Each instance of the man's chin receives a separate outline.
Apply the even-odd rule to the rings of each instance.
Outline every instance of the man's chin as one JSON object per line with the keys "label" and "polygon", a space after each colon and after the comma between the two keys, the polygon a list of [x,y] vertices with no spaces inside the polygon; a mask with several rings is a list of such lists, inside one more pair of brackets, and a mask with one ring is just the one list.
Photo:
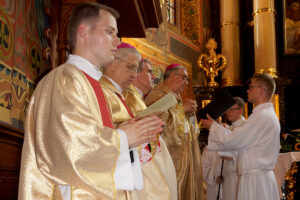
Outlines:
{"label": "man's chin", "polygon": [[179,92],[182,93],[183,92],[185,87],[184,87],[180,89]]}
{"label": "man's chin", "polygon": [[247,100],[249,103],[253,103],[253,100],[252,102],[251,98],[248,97]]}
{"label": "man's chin", "polygon": [[103,63],[103,67],[106,67],[112,64],[114,60],[114,58],[112,55],[111,58],[109,57],[106,59],[104,65]]}
{"label": "man's chin", "polygon": [[129,82],[125,84],[124,83],[124,87],[123,85],[124,90],[128,89],[130,85],[132,82],[131,80],[130,82]]}
{"label": "man's chin", "polygon": [[183,89],[180,89],[175,92],[178,94],[183,92]]}

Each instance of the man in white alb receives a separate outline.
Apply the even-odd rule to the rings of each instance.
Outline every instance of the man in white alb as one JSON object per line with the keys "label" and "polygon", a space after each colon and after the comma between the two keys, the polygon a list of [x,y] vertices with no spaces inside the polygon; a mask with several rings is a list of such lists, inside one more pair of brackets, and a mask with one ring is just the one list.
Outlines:
{"label": "man in white alb", "polygon": [[279,195],[273,170],[279,155],[280,143],[280,125],[272,104],[270,100],[275,91],[276,84],[274,79],[270,76],[266,74],[258,74],[251,77],[251,82],[247,91],[248,95],[248,101],[254,104],[255,106],[252,113],[242,126],[236,128],[232,131],[216,122],[207,114],[208,119],[201,119],[204,126],[210,129],[210,132],[208,142],[208,149],[222,151],[238,151],[238,174],[240,177],[239,181],[238,196],[238,200],[279,200]]}
{"label": "man in white alb", "polygon": [[[217,182],[220,181],[219,184],[221,183],[221,191],[220,191],[222,198],[222,200],[233,200],[237,199],[238,185],[237,162],[238,152],[236,151],[219,151],[218,154],[221,159],[218,160],[217,169],[219,171],[215,172],[220,174],[221,167],[222,169],[222,161],[223,163],[222,176],[221,178],[217,178]],[[236,102],[226,113],[227,120],[231,122],[231,126],[228,127],[232,131],[236,128],[240,126],[245,122],[245,118],[243,117],[244,111],[245,103],[243,99],[239,97],[233,97]]]}
{"label": "man in white alb", "polygon": [[[202,159],[204,176],[207,186],[206,190],[207,194],[207,200],[216,200],[218,195],[219,184],[223,184],[220,187],[219,200],[233,200],[237,199],[238,183],[237,165],[237,161],[238,151],[218,151],[209,151],[206,146],[202,154]],[[236,102],[226,113],[227,120],[231,122],[231,126],[225,125],[227,127],[231,130],[234,130],[235,128],[240,126],[244,123],[245,119],[243,116],[244,111],[245,103],[243,99],[239,97],[233,97]],[[222,178],[220,175],[222,169]],[[223,161],[223,167],[221,166]]]}

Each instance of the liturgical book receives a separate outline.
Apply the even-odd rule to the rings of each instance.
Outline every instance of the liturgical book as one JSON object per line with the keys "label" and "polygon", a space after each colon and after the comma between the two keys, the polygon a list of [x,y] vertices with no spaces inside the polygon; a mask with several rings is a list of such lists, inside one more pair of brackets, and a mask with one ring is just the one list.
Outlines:
{"label": "liturgical book", "polygon": [[206,114],[207,112],[212,118],[216,120],[217,119],[225,113],[229,108],[233,106],[236,102],[233,98],[227,91],[223,90],[221,91],[220,91],[210,103],[205,107],[198,112],[198,116],[203,119],[207,119]]}
{"label": "liturgical book", "polygon": [[154,113],[165,111],[167,110],[178,103],[175,97],[170,93],[168,93],[157,101],[152,104],[149,106],[144,110],[138,113],[136,117],[141,118],[139,117],[144,117],[148,115],[150,115]]}

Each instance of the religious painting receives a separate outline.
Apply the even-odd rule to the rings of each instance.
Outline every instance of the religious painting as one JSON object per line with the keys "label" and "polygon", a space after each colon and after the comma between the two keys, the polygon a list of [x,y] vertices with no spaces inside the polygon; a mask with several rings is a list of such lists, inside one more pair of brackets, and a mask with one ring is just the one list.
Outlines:
{"label": "religious painting", "polygon": [[283,5],[284,13],[283,11],[284,35],[284,53],[287,55],[300,55],[300,0],[283,0]]}

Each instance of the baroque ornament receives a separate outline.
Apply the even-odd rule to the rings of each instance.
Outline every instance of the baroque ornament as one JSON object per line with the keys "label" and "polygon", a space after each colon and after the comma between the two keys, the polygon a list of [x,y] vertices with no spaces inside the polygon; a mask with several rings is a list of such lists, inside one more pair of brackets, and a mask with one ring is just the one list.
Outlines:
{"label": "baroque ornament", "polygon": [[218,77],[218,72],[223,70],[226,66],[227,62],[225,56],[221,54],[216,54],[215,49],[217,48],[217,44],[215,40],[212,38],[210,39],[209,39],[205,46],[208,51],[209,51],[209,55],[205,54],[201,54],[198,58],[197,63],[199,68],[205,71],[206,76],[210,79],[210,82],[208,83],[209,87],[217,87],[220,85],[214,80],[217,75]]}

